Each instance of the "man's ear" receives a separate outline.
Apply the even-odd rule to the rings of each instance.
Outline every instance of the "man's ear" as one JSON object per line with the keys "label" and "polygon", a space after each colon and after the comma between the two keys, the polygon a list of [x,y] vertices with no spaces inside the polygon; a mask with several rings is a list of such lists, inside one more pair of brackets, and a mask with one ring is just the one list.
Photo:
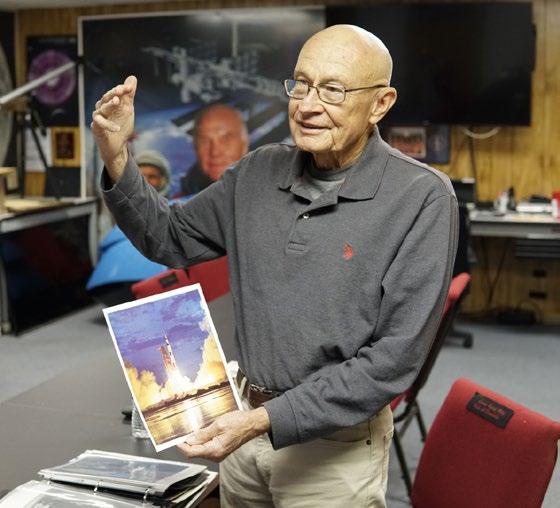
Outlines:
{"label": "man's ear", "polygon": [[386,87],[376,95],[372,105],[369,120],[368,120],[371,125],[375,125],[382,119],[395,103],[397,98],[397,92],[395,88],[391,87]]}

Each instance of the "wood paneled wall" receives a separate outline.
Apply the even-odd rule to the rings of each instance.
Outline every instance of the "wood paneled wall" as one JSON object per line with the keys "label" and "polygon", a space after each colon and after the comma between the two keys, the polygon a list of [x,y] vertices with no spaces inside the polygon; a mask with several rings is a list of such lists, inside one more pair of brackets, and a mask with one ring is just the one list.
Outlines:
{"label": "wood paneled wall", "polygon": [[[536,66],[533,78],[532,111],[532,127],[503,127],[495,136],[485,140],[475,140],[474,144],[479,198],[485,200],[492,199],[503,189],[514,185],[518,199],[534,194],[550,195],[553,190],[560,190],[560,157],[558,150],[560,135],[560,25],[560,2],[556,0],[533,0],[534,19],[537,29]],[[472,291],[465,305],[466,310],[477,311],[485,309],[488,293],[488,281],[492,282],[502,255],[506,252],[491,304],[538,308],[544,320],[560,322],[560,261],[517,260],[512,253],[512,241],[488,240],[474,242],[479,261],[474,269]],[[262,1],[224,0],[193,1],[184,1],[77,8],[24,10],[18,13],[17,78],[19,85],[25,81],[25,38],[30,35],[69,34],[77,33],[77,17],[87,15],[203,9],[336,4],[363,3],[363,1],[271,0]],[[468,143],[460,127],[453,127],[451,156],[449,165],[437,166],[452,177],[473,176]],[[528,294],[531,289],[547,292],[547,300],[530,300]],[[547,271],[546,278],[534,278],[533,271],[537,268]],[[488,266],[483,262],[488,257]]]}

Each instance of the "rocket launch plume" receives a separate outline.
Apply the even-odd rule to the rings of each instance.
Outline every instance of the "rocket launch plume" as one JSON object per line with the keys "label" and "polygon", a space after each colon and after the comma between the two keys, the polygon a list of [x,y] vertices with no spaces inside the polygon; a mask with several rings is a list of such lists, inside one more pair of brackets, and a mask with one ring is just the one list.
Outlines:
{"label": "rocket launch plume", "polygon": [[127,375],[130,381],[132,389],[140,407],[142,409],[159,402],[163,399],[167,398],[167,394],[157,382],[154,373],[150,371],[144,370],[139,373],[135,367],[126,363]]}
{"label": "rocket launch plume", "polygon": [[204,342],[201,365],[195,380],[195,384],[198,388],[202,388],[221,383],[227,380],[227,376],[221,358],[217,343],[211,332],[211,328],[206,318],[198,324],[202,331],[208,331],[208,335]]}

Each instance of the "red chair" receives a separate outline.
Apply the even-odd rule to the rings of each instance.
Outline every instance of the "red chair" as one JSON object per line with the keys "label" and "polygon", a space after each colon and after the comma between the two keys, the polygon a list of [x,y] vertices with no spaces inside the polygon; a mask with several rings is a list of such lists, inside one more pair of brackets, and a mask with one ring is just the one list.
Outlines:
{"label": "red chair", "polygon": [[[418,398],[419,391],[424,387],[443,344],[452,326],[459,309],[460,304],[467,292],[471,277],[468,273],[461,273],[452,279],[445,304],[443,314],[436,335],[426,359],[414,382],[408,390],[394,399],[390,405],[394,415],[395,430],[393,440],[402,475],[408,493],[410,496],[412,483],[401,440],[410,424],[415,418],[419,427],[422,441],[426,439],[426,430],[420,409]],[[402,402],[406,405],[400,413],[395,414]]]}
{"label": "red chair", "polygon": [[419,462],[411,496],[413,508],[536,508],[541,507],[557,459],[558,441],[560,437],[560,424],[501,395],[465,379],[459,379],[453,385],[430,429]]}
{"label": "red chair", "polygon": [[222,257],[215,260],[201,263],[188,268],[188,276],[196,283],[200,283],[206,299],[209,302],[229,292],[229,274],[227,257]]}
{"label": "red chair", "polygon": [[142,298],[192,284],[200,283],[206,300],[209,302],[229,292],[229,277],[228,272],[227,257],[222,257],[215,260],[205,262],[194,265],[186,269],[170,269],[162,273],[139,282],[132,285],[131,289],[136,299]]}

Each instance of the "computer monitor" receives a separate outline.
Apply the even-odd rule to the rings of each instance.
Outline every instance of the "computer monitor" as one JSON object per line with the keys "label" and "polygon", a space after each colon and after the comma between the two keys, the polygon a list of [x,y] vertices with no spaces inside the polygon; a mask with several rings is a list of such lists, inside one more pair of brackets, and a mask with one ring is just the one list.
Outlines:
{"label": "computer monitor", "polygon": [[475,206],[477,202],[476,186],[476,182],[474,178],[464,178],[460,179],[452,179],[451,182],[452,184],[459,203],[467,205],[469,208]]}

